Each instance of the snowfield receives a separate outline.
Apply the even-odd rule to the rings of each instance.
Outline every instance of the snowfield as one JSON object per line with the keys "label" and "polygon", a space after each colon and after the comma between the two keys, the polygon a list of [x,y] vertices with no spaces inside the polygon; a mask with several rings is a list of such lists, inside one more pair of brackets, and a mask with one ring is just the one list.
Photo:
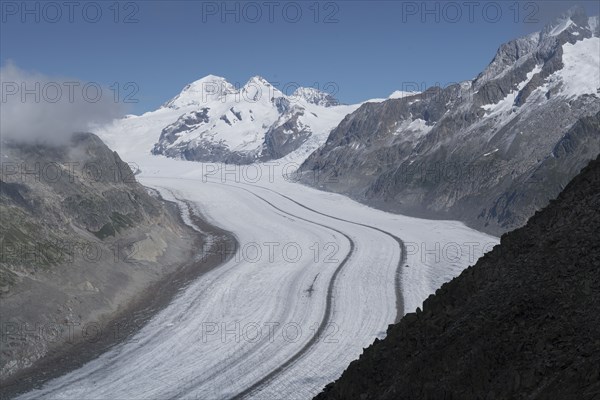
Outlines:
{"label": "snowfield", "polygon": [[[302,153],[277,162],[245,166],[194,163],[129,152],[125,152],[142,172],[138,178],[143,185],[158,189],[165,198],[189,203],[210,222],[234,233],[239,243],[239,249],[218,249],[228,261],[191,284],[129,341],[121,344],[75,371],[49,382],[41,389],[25,394],[19,398],[85,399],[116,398],[138,399],[161,398],[218,399],[222,398],[307,399],[315,395],[329,382],[339,377],[344,369],[377,337],[384,338],[387,327],[404,313],[413,311],[442,284],[454,277],[498,242],[497,238],[469,229],[459,222],[422,220],[375,210],[337,194],[322,192],[293,182],[293,177],[285,176],[301,161]],[[125,146],[133,139],[129,137],[120,142]]]}

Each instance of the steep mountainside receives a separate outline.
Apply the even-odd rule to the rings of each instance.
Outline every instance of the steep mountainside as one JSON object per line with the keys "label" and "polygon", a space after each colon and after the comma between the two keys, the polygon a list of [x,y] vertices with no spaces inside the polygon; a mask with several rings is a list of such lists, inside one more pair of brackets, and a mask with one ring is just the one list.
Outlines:
{"label": "steep mountainside", "polygon": [[339,380],[328,386],[316,399],[390,399],[600,399],[600,245],[597,234],[600,228],[600,157],[593,161],[545,208],[533,216],[525,226],[502,236],[501,243],[458,277],[445,284],[424,302],[422,311],[406,315],[398,324],[389,326],[386,339],[378,340],[363,352],[359,360],[352,362]]}
{"label": "steep mountainside", "polygon": [[132,170],[94,134],[73,134],[69,145],[58,147],[1,141],[2,173],[0,179],[0,217],[2,224],[0,235],[0,313],[2,317],[2,331],[0,379],[4,379],[28,367],[73,336],[81,339],[82,329],[87,323],[103,323],[152,283],[190,260],[193,247],[200,243],[201,238],[182,223],[176,209],[151,194],[135,180]]}
{"label": "steep mountainside", "polygon": [[497,235],[522,225],[530,215],[558,193],[583,166],[600,152],[600,44],[598,16],[589,18],[583,9],[574,8],[541,31],[502,45],[491,63],[476,79],[442,88],[433,87],[422,93],[408,94],[379,103],[367,103],[345,118],[331,133],[326,143],[309,157],[300,169],[303,182],[329,190],[345,193],[376,207],[416,216],[459,219],[477,229]]}

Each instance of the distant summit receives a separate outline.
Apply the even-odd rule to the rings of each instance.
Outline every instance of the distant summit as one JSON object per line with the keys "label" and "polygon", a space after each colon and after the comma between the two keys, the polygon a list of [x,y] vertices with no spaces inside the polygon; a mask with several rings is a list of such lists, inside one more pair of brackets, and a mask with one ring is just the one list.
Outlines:
{"label": "distant summit", "polygon": [[[329,94],[313,88],[298,87],[292,94],[287,94],[261,76],[253,76],[242,86],[232,84],[222,77],[215,75],[208,75],[185,86],[181,92],[157,110],[138,116],[131,116],[117,121],[105,128],[104,137],[128,135],[130,146],[143,146],[156,155],[195,161],[243,164],[279,159],[293,153],[302,161],[315,149],[324,143],[332,129],[348,114],[356,109],[359,105],[340,105],[339,101]],[[130,149],[118,149],[125,155]],[[119,143],[126,142],[120,138]]]}

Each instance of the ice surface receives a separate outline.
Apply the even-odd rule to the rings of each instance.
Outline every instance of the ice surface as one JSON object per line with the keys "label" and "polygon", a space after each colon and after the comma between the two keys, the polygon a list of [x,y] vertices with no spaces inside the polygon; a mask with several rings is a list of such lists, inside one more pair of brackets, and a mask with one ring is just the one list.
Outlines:
{"label": "ice surface", "polygon": [[[220,398],[232,396],[251,386],[299,352],[312,338],[316,327],[324,318],[329,285],[334,272],[344,258],[350,256],[333,283],[330,314],[326,332],[293,363],[251,394],[252,398],[308,399],[320,391],[325,384],[336,378],[375,338],[384,336],[387,326],[396,319],[396,278],[401,250],[393,238],[377,230],[353,223],[365,224],[400,236],[407,248],[407,266],[400,267],[402,296],[406,311],[413,311],[442,284],[455,276],[498,242],[497,238],[474,231],[457,222],[424,220],[386,213],[355,202],[341,195],[318,191],[282,177],[302,160],[238,167],[180,161],[133,151],[126,160],[137,163],[142,172],[138,177],[143,184],[158,189],[166,196],[189,200],[213,223],[235,233],[241,245],[246,251],[195,281],[131,340],[118,346],[73,372],[49,382],[42,390],[29,393],[20,398],[86,399],[99,398]],[[286,257],[281,250],[286,244],[303,249],[297,261],[292,250]],[[263,255],[254,261],[251,244],[261,244]],[[271,261],[265,243],[278,243]],[[318,213],[352,221],[345,222]]]}

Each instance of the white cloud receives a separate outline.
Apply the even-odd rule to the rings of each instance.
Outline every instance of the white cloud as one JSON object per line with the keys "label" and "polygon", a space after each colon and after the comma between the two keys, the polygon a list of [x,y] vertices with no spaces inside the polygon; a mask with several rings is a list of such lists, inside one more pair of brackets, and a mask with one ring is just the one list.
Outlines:
{"label": "white cloud", "polygon": [[0,135],[2,139],[60,145],[66,142],[74,132],[90,131],[92,127],[109,122],[123,115],[124,111],[122,105],[115,101],[111,90],[94,82],[84,82],[74,79],[49,77],[40,73],[25,71],[10,62],[0,68]]}

